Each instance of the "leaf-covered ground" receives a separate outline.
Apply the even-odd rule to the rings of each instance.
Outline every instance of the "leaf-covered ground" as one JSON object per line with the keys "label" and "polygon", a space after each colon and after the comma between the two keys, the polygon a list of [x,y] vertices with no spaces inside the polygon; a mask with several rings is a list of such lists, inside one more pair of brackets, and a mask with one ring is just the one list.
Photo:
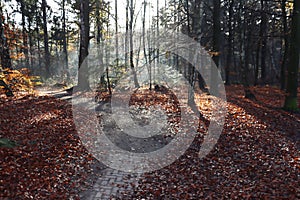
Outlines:
{"label": "leaf-covered ground", "polygon": [[262,88],[252,88],[258,101],[251,101],[243,98],[243,88],[239,86],[226,87],[228,98],[228,113],[223,131],[218,143],[210,154],[203,159],[199,159],[197,151],[201,145],[196,140],[186,154],[173,164],[165,168],[155,172],[146,174],[141,178],[140,183],[135,193],[135,198],[142,199],[252,199],[300,199],[300,156],[299,150],[300,128],[300,114],[290,114],[281,110],[284,99],[284,94],[277,89],[269,87]]}
{"label": "leaf-covered ground", "polygon": [[[231,86],[226,88],[228,100],[228,113],[223,131],[218,143],[207,157],[199,160],[197,152],[201,146],[201,139],[196,139],[187,152],[177,161],[171,165],[155,172],[143,174],[133,196],[124,195],[121,199],[212,199],[300,199],[300,154],[299,150],[300,114],[291,114],[280,109],[284,99],[284,94],[274,87],[260,87],[252,88],[258,101],[251,101],[243,98],[243,90],[241,86]],[[95,161],[82,145],[77,135],[72,117],[72,112],[70,103],[52,97],[40,96],[20,96],[8,99],[4,97],[0,98],[0,138],[6,138],[16,142],[18,146],[11,148],[0,148],[0,199],[78,199],[80,190],[85,189],[89,183],[90,178],[94,176],[92,166]],[[206,109],[202,101],[200,107]]]}
{"label": "leaf-covered ground", "polygon": [[0,136],[16,142],[18,146],[14,148],[0,148],[0,199],[67,199],[70,197],[77,197],[78,190],[86,185],[87,177],[91,170],[90,169],[92,158],[82,146],[76,134],[75,127],[72,120],[72,113],[71,106],[68,102],[59,100],[52,97],[24,96],[11,99],[0,99],[0,111],[1,115],[0,122]]}

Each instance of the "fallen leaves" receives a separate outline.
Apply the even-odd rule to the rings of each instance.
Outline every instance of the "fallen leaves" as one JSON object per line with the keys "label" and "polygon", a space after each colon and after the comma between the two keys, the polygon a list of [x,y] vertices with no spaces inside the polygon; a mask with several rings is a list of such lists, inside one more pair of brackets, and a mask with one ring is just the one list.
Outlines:
{"label": "fallen leaves", "polygon": [[[284,99],[284,94],[274,87],[260,87],[252,88],[258,101],[251,101],[243,98],[243,88],[239,86],[229,86],[227,90],[228,102],[227,106],[228,112],[224,129],[217,144],[207,157],[199,159],[198,154],[203,138],[199,135],[184,155],[172,165],[151,173],[143,174],[133,196],[125,193],[122,199],[263,199],[299,199],[300,162],[299,143],[300,115],[288,113],[280,109]],[[68,102],[55,99],[51,97],[38,97],[32,95],[24,97],[0,98],[0,110],[1,114],[0,123],[0,136],[20,145],[13,148],[0,148],[0,198],[17,199],[79,199],[78,192],[88,185],[87,181],[94,175],[91,166],[95,160],[83,147],[75,130],[75,126],[73,122],[71,106]],[[133,95],[131,100],[142,103],[146,99],[154,101],[149,105],[155,105],[160,102],[162,107],[170,114],[168,120],[174,123],[180,120],[177,115],[179,111],[176,100],[158,92],[154,98],[146,93],[141,92]],[[196,96],[197,104],[205,118],[210,118],[211,106],[211,97],[205,96]],[[199,128],[202,132],[205,128]]]}
{"label": "fallen leaves", "polygon": [[[284,96],[278,89],[258,87],[253,89],[258,98],[257,102],[250,101],[246,99],[242,98],[242,86],[232,86],[227,88],[228,94],[228,113],[223,132],[217,144],[208,156],[200,160],[197,153],[201,145],[201,140],[198,138],[186,153],[177,161],[171,165],[165,168],[152,173],[145,174],[140,180],[138,187],[136,189],[134,198],[141,199],[236,199],[295,199],[300,198],[299,185],[300,181],[299,158],[299,134],[300,126],[299,119],[299,114],[290,114],[280,109]],[[205,108],[202,101],[199,105],[201,111]],[[158,198],[155,197],[158,189],[162,189]],[[268,93],[264,96],[267,89]]]}
{"label": "fallen leaves", "polygon": [[1,123],[0,133],[1,137],[5,137],[17,142],[19,146],[12,148],[0,148],[0,155],[1,159],[0,164],[0,198],[23,199],[59,199],[78,198],[78,191],[87,184],[86,181],[91,170],[91,164],[93,160],[82,145],[76,133],[72,118],[71,105],[64,101],[61,101],[51,97],[24,96],[8,100],[2,100],[0,107],[1,113],[0,125]]}

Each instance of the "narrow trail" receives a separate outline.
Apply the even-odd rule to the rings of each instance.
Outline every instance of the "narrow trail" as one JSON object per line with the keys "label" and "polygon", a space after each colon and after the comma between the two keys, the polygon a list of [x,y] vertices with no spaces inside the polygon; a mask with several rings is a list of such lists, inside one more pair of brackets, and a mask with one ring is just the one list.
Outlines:
{"label": "narrow trail", "polygon": [[[97,162],[93,168],[93,176],[89,177],[90,181],[93,186],[84,191],[79,194],[80,200],[104,200],[116,198],[120,198],[124,195],[129,195],[133,193],[134,189],[138,186],[138,182],[140,175],[137,174],[127,173],[107,167],[100,162]],[[72,94],[69,93],[62,89],[41,88],[36,92],[40,96],[51,96],[61,100],[65,100],[71,103],[72,99]],[[130,144],[125,144],[123,145],[127,146]]]}

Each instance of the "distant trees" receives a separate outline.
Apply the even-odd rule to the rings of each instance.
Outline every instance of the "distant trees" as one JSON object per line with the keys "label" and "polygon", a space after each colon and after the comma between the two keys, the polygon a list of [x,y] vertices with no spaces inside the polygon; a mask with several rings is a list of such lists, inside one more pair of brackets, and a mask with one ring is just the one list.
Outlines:
{"label": "distant trees", "polygon": [[245,86],[245,96],[254,98],[250,90],[246,89],[251,85],[266,84],[279,84],[283,90],[286,88],[286,73],[290,52],[290,46],[289,35],[291,18],[290,17],[292,11],[293,3],[285,0],[279,1],[257,0],[243,1],[231,0],[227,1],[221,0],[216,0],[212,1],[206,0],[202,1],[194,0],[178,1],[180,0],[171,0],[169,4],[174,5],[168,15],[164,16],[163,23],[172,24],[177,28],[179,27],[183,33],[189,32],[191,36],[195,38],[210,52],[215,63],[221,72],[226,84],[243,83]]}
{"label": "distant trees", "polygon": [[[133,73],[135,87],[139,87],[139,61],[140,55],[135,55],[133,37],[138,17],[141,17],[142,29],[144,35],[141,39],[141,44],[152,43],[156,42],[155,38],[145,37],[148,31],[146,26],[152,29],[157,36],[161,33],[162,28],[170,28],[188,35],[203,46],[209,53],[221,72],[226,84],[244,84],[246,97],[252,97],[249,85],[275,84],[279,86],[289,94],[286,100],[285,108],[290,109],[291,102],[295,102],[298,72],[296,68],[298,36],[297,19],[298,0],[291,1],[285,0],[274,1],[264,0],[251,0],[247,1],[229,0],[164,0],[165,8],[159,0],[150,2],[145,0],[141,2],[141,12],[137,10],[134,0],[126,0],[124,7],[124,20],[118,18],[123,14],[117,9],[120,1],[114,0],[115,9],[110,8],[109,2],[102,0],[64,0],[57,2],[60,12],[53,10],[46,0],[16,0],[17,3],[6,2],[1,8],[0,30],[1,56],[1,65],[9,68],[13,67],[18,68],[27,67],[37,74],[52,77],[65,77],[58,73],[66,73],[68,77],[70,72],[75,77],[74,67],[80,68],[89,64],[85,60],[89,53],[89,42],[95,38],[95,42],[98,46],[99,60],[101,64],[105,64],[104,56],[115,56],[118,60],[112,65],[128,67]],[[172,65],[190,81],[193,87],[198,85],[203,91],[206,87],[201,74],[194,69],[178,56],[172,54],[165,59],[161,50],[143,48],[146,64],[154,64],[148,67],[151,89],[160,72],[158,64],[168,59],[167,64]],[[121,41],[110,42],[112,34],[117,34],[122,31],[126,33],[125,44]],[[89,87],[87,73],[80,73],[78,85],[84,88]],[[110,75],[115,76],[115,67],[110,66],[109,73],[101,77],[101,83],[107,83]],[[78,59],[69,59],[71,50],[78,50]],[[104,48],[104,42],[110,43],[108,49],[114,49],[114,53],[107,52]],[[21,16],[18,22],[13,19],[16,12]],[[128,54],[122,55],[118,48],[124,48]],[[110,21],[115,21],[115,26],[111,26]],[[292,13],[294,13],[292,24],[291,17]],[[112,61],[108,57],[105,61]],[[9,35],[7,30],[12,30]],[[116,15],[111,14],[114,10]],[[8,7],[12,7],[9,11]]]}

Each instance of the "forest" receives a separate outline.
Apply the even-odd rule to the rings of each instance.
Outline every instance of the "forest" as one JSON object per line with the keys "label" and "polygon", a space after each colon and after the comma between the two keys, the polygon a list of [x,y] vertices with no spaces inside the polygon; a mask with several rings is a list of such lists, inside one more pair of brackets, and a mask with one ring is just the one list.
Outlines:
{"label": "forest", "polygon": [[139,0],[0,0],[0,199],[300,199],[300,90],[299,86],[300,46],[300,0]]}

